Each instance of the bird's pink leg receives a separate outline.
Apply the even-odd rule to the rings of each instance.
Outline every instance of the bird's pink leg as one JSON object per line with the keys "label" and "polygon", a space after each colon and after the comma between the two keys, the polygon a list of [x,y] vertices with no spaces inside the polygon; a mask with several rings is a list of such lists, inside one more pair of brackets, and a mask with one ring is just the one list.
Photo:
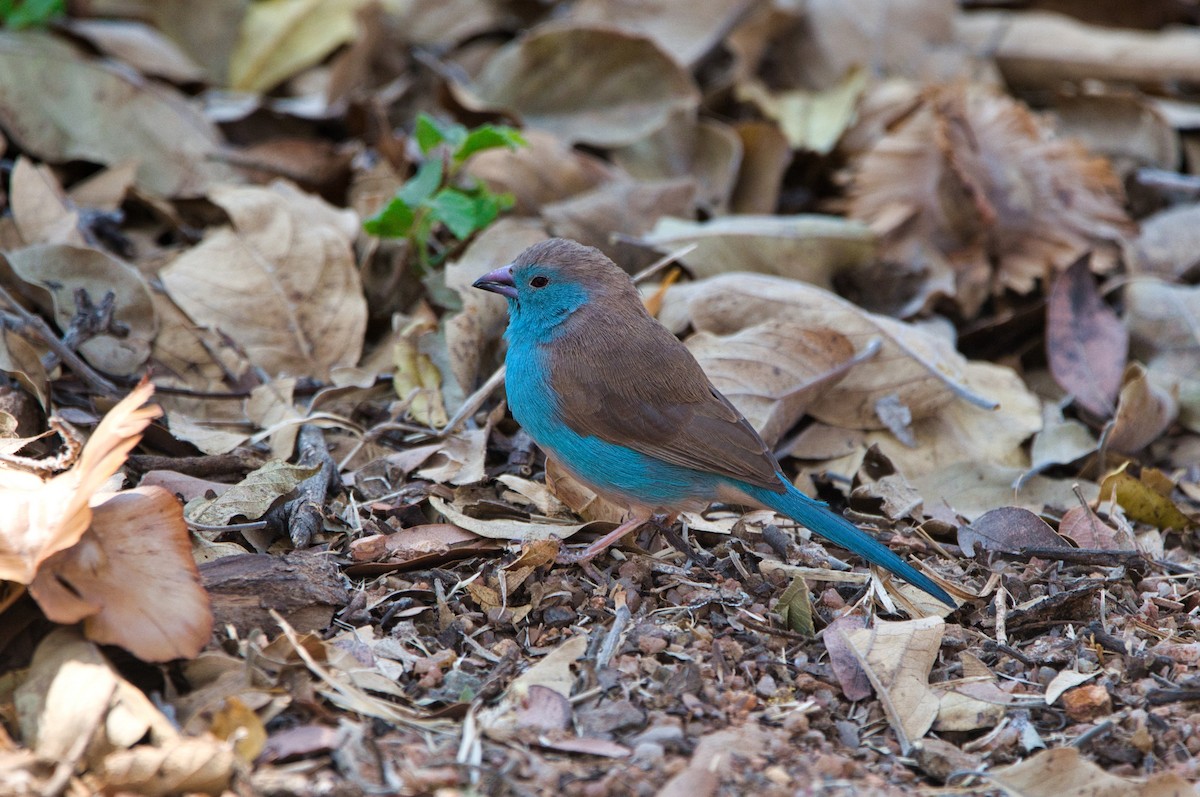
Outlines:
{"label": "bird's pink leg", "polygon": [[651,520],[651,514],[647,512],[635,512],[632,517],[604,536],[579,552],[562,550],[555,559],[560,564],[580,563],[589,561],[625,536]]}

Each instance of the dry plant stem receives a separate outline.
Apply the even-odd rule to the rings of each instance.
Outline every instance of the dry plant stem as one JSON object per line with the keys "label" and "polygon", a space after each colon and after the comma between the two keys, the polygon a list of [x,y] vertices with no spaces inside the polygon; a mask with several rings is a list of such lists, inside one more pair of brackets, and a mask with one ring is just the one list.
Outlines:
{"label": "dry plant stem", "polygon": [[252,471],[266,464],[267,458],[250,451],[240,449],[226,454],[183,457],[178,457],[151,455],[131,455],[127,461],[130,467],[139,472],[146,472],[154,470],[167,470],[202,478],[213,476],[227,476],[231,473]]}
{"label": "dry plant stem", "polygon": [[122,391],[113,383],[93,369],[82,358],[63,343],[44,320],[24,308],[4,287],[0,285],[0,299],[10,307],[17,317],[5,316],[2,323],[20,334],[23,328],[31,330],[40,337],[58,357],[61,362],[71,370],[95,392],[111,396],[119,395]]}
{"label": "dry plant stem", "polygon": [[560,564],[575,564],[589,561],[628,534],[650,521],[650,516],[646,514],[636,514],[603,537],[591,544],[581,552],[561,551],[556,558],[556,562]]}
{"label": "dry plant stem", "polygon": [[300,549],[308,547],[314,534],[322,530],[324,517],[322,509],[328,492],[336,479],[337,467],[330,454],[321,429],[314,425],[306,424],[301,427],[298,443],[299,451],[298,464],[305,466],[320,465],[318,472],[299,484],[296,489],[297,497],[280,505],[266,514],[263,519],[272,527],[281,531],[285,528],[295,548]]}

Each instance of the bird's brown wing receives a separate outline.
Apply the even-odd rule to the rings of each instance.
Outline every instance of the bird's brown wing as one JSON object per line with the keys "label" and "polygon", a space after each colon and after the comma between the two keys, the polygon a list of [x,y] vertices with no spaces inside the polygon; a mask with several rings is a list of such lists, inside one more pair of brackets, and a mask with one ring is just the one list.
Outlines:
{"label": "bird's brown wing", "polygon": [[630,448],[669,463],[718,474],[782,493],[784,489],[776,474],[778,466],[768,447],[744,417],[712,385],[688,349],[666,329],[635,306],[625,313],[609,307],[602,312],[585,307],[568,322],[566,331],[550,343],[550,377],[564,420],[577,432]]}

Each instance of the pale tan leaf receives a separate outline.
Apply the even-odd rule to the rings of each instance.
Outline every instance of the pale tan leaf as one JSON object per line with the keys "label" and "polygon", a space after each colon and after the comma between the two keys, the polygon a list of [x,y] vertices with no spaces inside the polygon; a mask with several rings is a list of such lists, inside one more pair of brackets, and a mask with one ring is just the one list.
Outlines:
{"label": "pale tan leaf", "polygon": [[201,82],[205,77],[204,70],[189,57],[175,42],[153,27],[139,21],[111,19],[87,19],[73,18],[66,21],[66,29],[90,42],[102,52],[137,69],[144,74],[165,78],[177,83]]}
{"label": "pale tan leaf", "polygon": [[1095,482],[1072,479],[1052,479],[1041,476],[1034,476],[1020,481],[1025,474],[1024,469],[977,461],[954,463],[911,479],[912,484],[924,498],[926,507],[944,506],[970,521],[999,506],[1012,505],[1019,506],[1034,512],[1041,512],[1045,506],[1069,506],[1078,501],[1073,490],[1077,487],[1088,501],[1094,501],[1101,492]]}
{"label": "pale tan leaf", "polygon": [[570,7],[570,18],[576,22],[613,25],[631,33],[649,37],[678,62],[690,67],[715,47],[752,4],[751,0],[696,0],[686,3],[679,3],[672,0],[581,0]]}
{"label": "pale tan leaf", "polygon": [[700,96],[689,74],[648,39],[607,28],[547,24],[530,31],[495,54],[471,86],[453,85],[460,100],[475,108],[503,109],[517,114],[529,127],[546,130],[565,140],[610,147],[631,143],[664,126],[675,109],[696,109]]}
{"label": "pale tan leaf", "polygon": [[36,164],[22,155],[13,167],[9,184],[9,200],[13,221],[25,244],[29,245],[50,243],[59,244],[85,245],[85,239],[79,228],[79,212],[68,203],[61,185],[51,169],[43,164]]}
{"label": "pale tan leaf", "polygon": [[1178,413],[1178,404],[1170,393],[1152,382],[1148,377],[1146,369],[1139,363],[1129,363],[1125,371],[1124,382],[1118,397],[1116,410],[1110,426],[1106,428],[1102,443],[1115,451],[1131,454],[1138,452],[1159,438],[1174,421]]}
{"label": "pale tan leaf", "polygon": [[743,158],[741,168],[730,202],[732,211],[738,214],[770,214],[776,210],[785,173],[792,160],[792,154],[787,141],[776,125],[761,121],[745,121],[735,125],[734,130],[742,141]]}
{"label": "pale tan leaf", "polygon": [[871,682],[903,749],[907,750],[931,728],[939,709],[939,699],[929,686],[928,677],[937,658],[946,621],[939,617],[927,617],[922,619],[899,622],[875,621],[873,627],[842,632],[855,655]]}
{"label": "pale tan leaf", "polygon": [[1008,793],[1028,797],[1147,797],[1163,793],[1150,791],[1150,784],[1143,785],[1136,781],[1110,774],[1082,756],[1076,747],[1067,747],[1039,751],[1035,755],[1011,765],[993,770],[989,779]]}
{"label": "pale tan leaf", "polygon": [[520,725],[519,713],[526,699],[535,689],[546,689],[564,698],[570,698],[574,677],[571,667],[587,649],[588,637],[586,633],[579,633],[568,638],[529,669],[512,681],[499,703],[480,712],[479,720],[482,730],[493,739],[502,740],[511,738]]}
{"label": "pale tan leaf", "polygon": [[471,157],[464,168],[466,172],[482,181],[494,191],[512,193],[515,200],[514,213],[521,215],[535,215],[543,205],[568,198],[597,187],[616,176],[614,168],[605,161],[577,150],[550,133],[538,130],[522,131],[529,146],[514,150],[504,147],[483,151]]}
{"label": "pale tan leaf", "polygon": [[217,328],[240,344],[251,361],[272,376],[305,375],[324,380],[332,367],[357,364],[366,324],[366,306],[352,248],[357,222],[353,212],[338,210],[284,183],[278,181],[268,188],[221,187],[209,196],[230,215],[234,226],[214,228],[199,245],[180,255],[159,274],[170,297],[197,324]]}
{"label": "pale tan leaf", "polygon": [[250,520],[258,519],[299,484],[317,472],[319,466],[302,466],[279,461],[272,461],[250,473],[240,482],[213,499],[202,498],[194,500],[187,505],[185,512],[188,522],[211,526],[225,525],[235,518],[240,517]]}
{"label": "pale tan leaf", "polygon": [[710,214],[726,214],[742,159],[742,141],[731,127],[715,120],[699,119],[689,110],[677,110],[661,128],[640,140],[611,151],[615,163],[635,178],[648,181],[690,177],[696,184],[698,204]]}
{"label": "pale tan leaf", "polygon": [[215,157],[222,143],[218,130],[180,93],[141,79],[129,72],[80,55],[75,49],[47,33],[3,31],[0,35],[0,123],[26,153],[54,162],[81,160],[110,165],[136,158],[139,164],[137,181],[140,187],[168,196],[198,196],[213,182],[231,177],[232,171]]}
{"label": "pale tan leaf", "polygon": [[358,33],[356,11],[366,0],[265,0],[251,5],[243,18],[237,46],[229,61],[230,84],[237,91],[265,92],[305,68],[320,62],[336,48],[349,41]]}
{"label": "pale tan leaf", "polygon": [[451,522],[460,527],[486,538],[493,539],[517,540],[527,542],[556,538],[564,540],[588,525],[588,523],[572,524],[563,524],[548,522],[539,523],[504,519],[496,520],[484,520],[471,517],[439,497],[431,495],[429,499],[430,504]]}

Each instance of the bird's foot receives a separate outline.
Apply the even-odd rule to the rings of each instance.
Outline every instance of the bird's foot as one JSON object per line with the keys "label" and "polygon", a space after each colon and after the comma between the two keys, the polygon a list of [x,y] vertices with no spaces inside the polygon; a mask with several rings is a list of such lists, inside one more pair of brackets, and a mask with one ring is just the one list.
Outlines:
{"label": "bird's foot", "polygon": [[575,564],[589,561],[628,534],[634,531],[643,525],[649,520],[649,516],[636,515],[581,551],[561,550],[555,559],[558,564]]}

